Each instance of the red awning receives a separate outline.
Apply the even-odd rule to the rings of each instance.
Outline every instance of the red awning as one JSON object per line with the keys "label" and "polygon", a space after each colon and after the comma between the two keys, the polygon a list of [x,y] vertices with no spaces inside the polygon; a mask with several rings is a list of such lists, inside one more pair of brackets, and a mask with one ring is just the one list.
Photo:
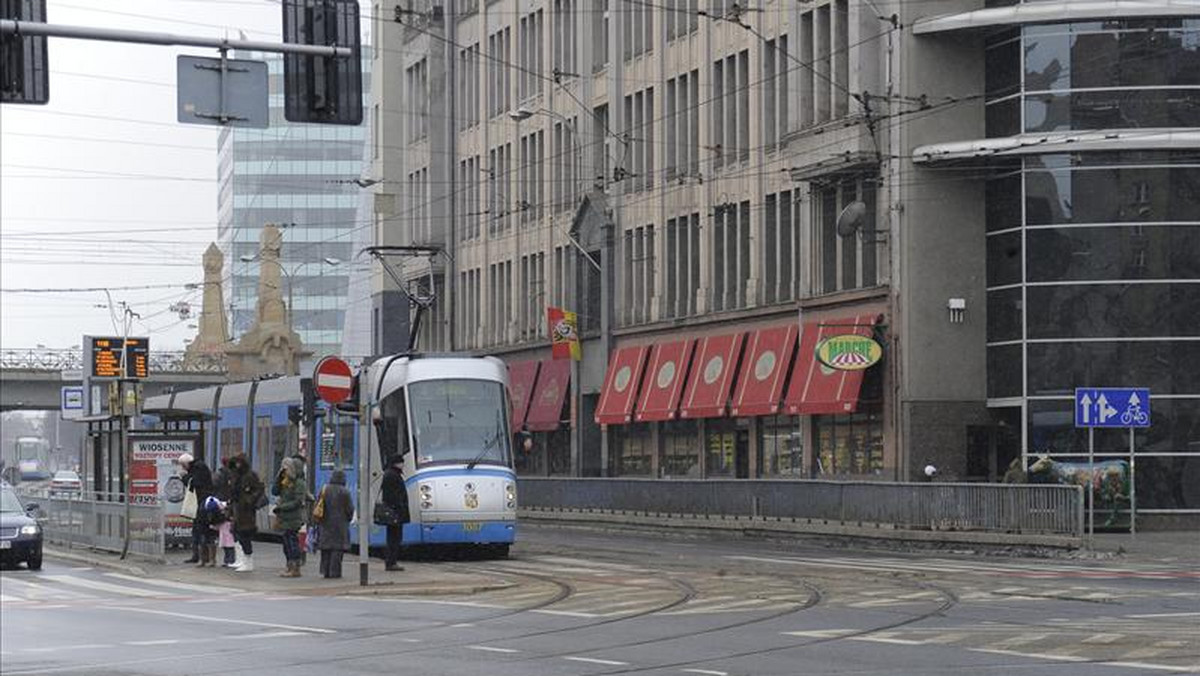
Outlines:
{"label": "red awning", "polygon": [[719,417],[725,415],[734,370],[743,345],[745,333],[729,334],[702,338],[698,340],[695,352],[693,375],[688,381],[679,416],[684,419]]}
{"label": "red awning", "polygon": [[636,410],[635,417],[637,421],[665,421],[675,419],[695,344],[694,338],[653,345],[647,367],[645,380]]}
{"label": "red awning", "polygon": [[878,317],[875,313],[850,317],[809,322],[805,322],[801,336],[799,351],[785,401],[786,412],[793,414],[832,414],[853,413],[856,409],[864,374],[863,370],[838,370],[827,367],[816,358],[816,350],[821,341],[835,335],[852,334],[871,336]]}
{"label": "red awning", "polygon": [[794,323],[782,326],[757,330],[750,334],[746,355],[741,370],[730,413],[734,416],[772,415],[780,411],[785,380],[795,350],[798,328]]}
{"label": "red awning", "polygon": [[632,411],[638,392],[647,355],[650,349],[646,346],[620,347],[610,361],[603,388],[595,416],[596,423],[604,425],[629,423],[632,419]]}
{"label": "red awning", "polygon": [[537,360],[528,360],[509,363],[510,391],[513,409],[512,429],[519,431],[524,424],[541,362]]}
{"label": "red awning", "polygon": [[562,418],[563,405],[570,383],[570,360],[543,360],[525,422],[526,428],[531,431],[554,431],[558,429]]}

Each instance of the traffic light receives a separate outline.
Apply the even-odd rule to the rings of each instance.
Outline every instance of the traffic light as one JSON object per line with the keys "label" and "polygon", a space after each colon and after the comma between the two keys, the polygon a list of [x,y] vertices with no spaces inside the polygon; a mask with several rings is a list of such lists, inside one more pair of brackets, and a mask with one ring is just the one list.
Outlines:
{"label": "traffic light", "polygon": [[358,0],[282,0],[284,42],[312,45],[344,47],[353,49],[353,54],[345,57],[284,54],[284,79],[285,117],[288,121],[333,124],[358,125],[363,121],[360,20]]}
{"label": "traffic light", "polygon": [[[47,37],[22,35],[18,32],[0,34],[0,103],[44,104],[48,102],[48,70]],[[46,22],[46,0],[0,0],[0,18],[24,22]]]}

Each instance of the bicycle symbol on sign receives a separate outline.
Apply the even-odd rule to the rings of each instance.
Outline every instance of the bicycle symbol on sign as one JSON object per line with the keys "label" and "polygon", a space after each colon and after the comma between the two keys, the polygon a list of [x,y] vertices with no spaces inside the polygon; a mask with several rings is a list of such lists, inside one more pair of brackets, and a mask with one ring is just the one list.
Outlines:
{"label": "bicycle symbol on sign", "polygon": [[1121,423],[1127,425],[1131,424],[1144,425],[1148,422],[1148,416],[1146,412],[1142,410],[1140,403],[1135,402],[1131,402],[1121,416]]}

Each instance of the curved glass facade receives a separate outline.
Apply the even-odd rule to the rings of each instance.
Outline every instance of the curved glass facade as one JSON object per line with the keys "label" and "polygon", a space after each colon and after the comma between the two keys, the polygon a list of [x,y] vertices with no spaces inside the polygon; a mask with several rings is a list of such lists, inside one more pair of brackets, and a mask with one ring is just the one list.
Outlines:
{"label": "curved glass facade", "polygon": [[1029,133],[1097,129],[1200,127],[1200,19],[1119,19],[1110,20],[1022,27],[1000,33],[988,41],[986,58],[987,134],[992,137]]}
{"label": "curved glass facade", "polygon": [[[1153,398],[1153,427],[1133,435],[1138,457],[1137,487],[1139,510],[1200,510],[1200,365],[1200,156],[1182,152],[1125,152],[1035,155],[1003,168],[987,188],[988,396],[995,406],[1021,406],[1025,412],[1026,450],[1029,455],[1049,454],[1065,460],[1084,460],[1088,449],[1086,432],[1074,427],[1073,392],[1076,387],[1127,386],[1150,387]],[[1125,430],[1096,431],[1096,452],[1127,458],[1131,438]]]}

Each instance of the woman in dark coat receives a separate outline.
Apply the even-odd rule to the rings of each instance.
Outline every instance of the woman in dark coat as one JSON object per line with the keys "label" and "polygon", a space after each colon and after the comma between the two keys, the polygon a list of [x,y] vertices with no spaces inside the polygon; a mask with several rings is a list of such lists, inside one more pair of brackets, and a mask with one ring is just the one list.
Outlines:
{"label": "woman in dark coat", "polygon": [[239,454],[230,460],[230,467],[233,477],[232,507],[235,537],[242,548],[244,555],[243,563],[234,570],[238,572],[254,572],[252,540],[257,531],[257,521],[256,516],[258,509],[265,505],[265,486],[259,477],[250,467],[244,455]]}
{"label": "woman in dark coat", "polygon": [[349,547],[349,525],[354,513],[354,507],[352,497],[346,486],[345,473],[341,470],[335,470],[331,475],[328,483],[322,490],[321,496],[318,500],[323,502],[323,516],[318,520],[319,528],[317,546],[320,551],[320,571],[324,578],[342,578],[342,561],[344,553]]}
{"label": "woman in dark coat", "polygon": [[186,488],[195,493],[198,508],[192,522],[192,556],[184,563],[198,563],[201,568],[210,564],[215,565],[215,539],[207,513],[202,507],[213,492],[213,480],[212,473],[202,459],[194,459],[192,455],[185,453],[179,457],[179,465],[184,471],[182,481]]}

